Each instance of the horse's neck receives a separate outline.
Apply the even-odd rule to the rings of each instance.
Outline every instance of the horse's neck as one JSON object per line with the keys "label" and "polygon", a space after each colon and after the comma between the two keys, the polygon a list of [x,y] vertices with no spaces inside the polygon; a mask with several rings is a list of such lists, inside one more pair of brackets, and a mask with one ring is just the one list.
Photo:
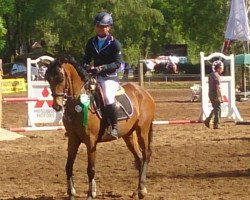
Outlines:
{"label": "horse's neck", "polygon": [[74,98],[75,99],[77,99],[79,96],[83,91],[82,91],[84,88],[84,83],[81,79],[81,78],[74,67],[72,66],[71,70],[69,71],[70,75],[69,78],[71,94]]}

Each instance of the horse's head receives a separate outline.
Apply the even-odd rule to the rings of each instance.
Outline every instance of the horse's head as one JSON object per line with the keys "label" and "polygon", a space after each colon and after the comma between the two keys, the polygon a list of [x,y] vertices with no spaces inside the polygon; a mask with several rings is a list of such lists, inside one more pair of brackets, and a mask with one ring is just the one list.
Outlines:
{"label": "horse's head", "polygon": [[63,60],[57,59],[53,60],[55,61],[50,62],[46,61],[42,61],[48,68],[45,75],[45,78],[48,82],[49,83],[53,98],[53,103],[52,107],[57,111],[59,111],[63,110],[63,107],[64,101],[67,95],[68,95],[69,85],[66,71],[65,70],[65,63],[61,61]]}

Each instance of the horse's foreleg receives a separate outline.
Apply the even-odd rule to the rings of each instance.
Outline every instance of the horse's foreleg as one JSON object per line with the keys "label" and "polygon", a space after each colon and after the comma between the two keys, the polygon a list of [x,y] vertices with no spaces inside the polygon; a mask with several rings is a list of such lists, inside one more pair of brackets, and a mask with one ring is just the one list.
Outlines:
{"label": "horse's foreleg", "polygon": [[139,172],[139,181],[137,194],[140,199],[144,198],[147,193],[146,184],[146,176],[148,164],[150,160],[151,154],[151,149],[150,145],[152,137],[152,124],[148,126],[150,127],[145,126],[145,125],[137,130],[138,141],[140,148],[142,152],[143,160],[140,167]]}
{"label": "horse's foreleg", "polygon": [[68,156],[66,166],[67,185],[67,194],[71,197],[75,196],[76,195],[76,191],[74,187],[73,176],[73,167],[74,163],[77,153],[79,147],[81,143],[81,142],[78,138],[71,135],[70,136],[68,140]]}
{"label": "horse's foreleg", "polygon": [[89,138],[88,144],[87,142],[86,144],[87,148],[88,160],[88,165],[87,170],[89,185],[88,194],[88,198],[86,199],[90,200],[96,197],[96,183],[94,179],[95,173],[95,164],[96,146],[96,139],[94,138]]}

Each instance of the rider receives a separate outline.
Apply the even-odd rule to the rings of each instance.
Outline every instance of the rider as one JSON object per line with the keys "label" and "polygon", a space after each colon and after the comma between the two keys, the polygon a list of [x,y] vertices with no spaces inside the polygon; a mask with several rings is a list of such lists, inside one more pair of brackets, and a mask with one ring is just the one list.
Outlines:
{"label": "rider", "polygon": [[178,69],[177,67],[179,66],[177,66],[180,60],[179,59],[179,58],[172,53],[167,53],[168,59],[169,59],[169,63],[168,63],[167,67],[170,67],[173,71],[174,74],[177,74],[178,73]]}
{"label": "rider", "polygon": [[[88,71],[97,76],[97,80],[101,87],[103,91],[105,107],[106,114],[110,121],[112,129],[110,135],[116,138],[118,137],[117,126],[117,116],[115,102],[115,95],[119,87],[119,78],[117,72],[118,69],[121,65],[121,46],[120,42],[111,35],[110,32],[113,22],[112,16],[106,12],[101,12],[95,16],[94,21],[96,35],[88,40],[85,49],[85,54],[83,58],[83,65]],[[93,59],[93,65],[90,69],[88,67]]]}

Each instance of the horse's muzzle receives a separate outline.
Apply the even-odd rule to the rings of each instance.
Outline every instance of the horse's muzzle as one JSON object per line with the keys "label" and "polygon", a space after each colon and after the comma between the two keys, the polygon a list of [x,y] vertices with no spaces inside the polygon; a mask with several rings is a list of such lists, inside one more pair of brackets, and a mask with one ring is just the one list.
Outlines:
{"label": "horse's muzzle", "polygon": [[63,106],[57,104],[53,104],[52,107],[54,110],[58,112],[63,110]]}

